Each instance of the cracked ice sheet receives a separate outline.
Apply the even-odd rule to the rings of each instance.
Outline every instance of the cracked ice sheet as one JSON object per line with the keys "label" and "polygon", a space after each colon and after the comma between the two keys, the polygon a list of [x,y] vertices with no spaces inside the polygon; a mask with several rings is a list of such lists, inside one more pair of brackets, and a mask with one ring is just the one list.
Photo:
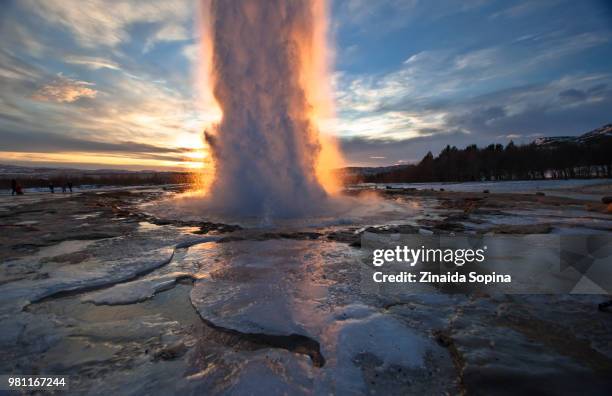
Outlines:
{"label": "cracked ice sheet", "polygon": [[198,238],[191,238],[175,247],[171,261],[151,274],[130,282],[121,283],[103,290],[87,294],[80,299],[84,302],[90,302],[97,305],[120,305],[131,304],[148,300],[156,294],[172,288],[182,279],[197,279],[200,268],[210,261],[209,258],[214,250],[217,237],[200,237]]}
{"label": "cracked ice sheet", "polygon": [[119,284],[97,292],[89,293],[80,300],[86,302],[90,302],[97,305],[121,305],[141,302],[151,298],[157,293],[170,289],[176,285],[177,279],[190,276],[186,273],[171,273],[163,275]]}
{"label": "cracked ice sheet", "polygon": [[[173,226],[142,230],[124,236],[91,241],[65,241],[44,248],[34,254],[6,263],[5,267],[18,269],[23,268],[36,275],[34,279],[19,279],[0,285],[0,314],[17,311],[29,304],[59,292],[84,291],[127,281],[142,274],[170,264],[176,252],[180,256],[185,248],[198,243],[208,242],[216,238],[201,236],[185,233]],[[87,253],[88,259],[76,264],[50,263],[47,259],[75,252]],[[0,277],[6,277],[4,273]]]}
{"label": "cracked ice sheet", "polygon": [[119,284],[102,290],[86,294],[80,300],[84,302],[90,302],[97,305],[125,305],[144,301],[150,299],[156,294],[172,288],[182,279],[197,279],[201,268],[212,262],[212,255],[215,250],[217,237],[192,237],[176,246],[172,259],[168,264],[158,269],[153,273],[136,280]]}
{"label": "cracked ice sheet", "polygon": [[106,261],[92,260],[76,265],[66,266],[51,270],[46,278],[35,280],[16,281],[0,286],[0,313],[14,312],[21,309],[31,303],[61,292],[67,292],[83,290],[110,285],[124,281],[134,277],[141,273],[150,271],[167,263],[171,260],[174,249],[170,247],[153,250],[139,256],[120,260]]}
{"label": "cracked ice sheet", "polygon": [[[273,240],[258,242],[248,241],[220,244],[217,258],[196,283],[191,293],[191,300],[201,317],[217,326],[245,333],[262,333],[276,335],[302,334],[320,342],[322,354],[327,361],[323,368],[304,374],[306,379],[314,375],[315,393],[344,392],[364,393],[368,386],[357,363],[358,357],[367,354],[382,362],[376,369],[383,371],[395,366],[424,371],[426,354],[448,361],[448,353],[429,339],[406,326],[401,320],[363,303],[346,303],[359,299],[357,259],[355,251],[342,244],[301,241]],[[254,373],[242,372],[239,377],[248,382]],[[258,365],[245,365],[245,370],[262,371]],[[242,389],[242,384],[237,380],[234,389]],[[295,359],[304,359],[296,355]]]}
{"label": "cracked ice sheet", "polygon": [[122,237],[103,239],[90,244],[83,244],[80,251],[87,252],[92,258],[73,265],[55,265],[42,264],[42,259],[64,253],[65,248],[59,249],[60,243],[57,248],[49,247],[44,250],[45,258],[39,253],[18,260],[21,266],[33,268],[38,276],[34,279],[17,280],[0,285],[0,314],[18,311],[31,303],[60,292],[82,291],[123,282],[170,263],[177,245],[187,245],[208,239],[193,235],[182,234],[171,229],[154,232],[143,233]]}

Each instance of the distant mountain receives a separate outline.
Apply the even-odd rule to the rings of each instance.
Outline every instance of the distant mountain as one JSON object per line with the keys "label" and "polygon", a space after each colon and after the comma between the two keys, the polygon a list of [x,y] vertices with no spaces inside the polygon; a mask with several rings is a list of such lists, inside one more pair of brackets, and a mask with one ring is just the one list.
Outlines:
{"label": "distant mountain", "polygon": [[413,165],[391,165],[393,166],[373,167],[348,167],[340,169],[340,172],[345,176],[360,176],[367,175],[369,176],[381,174],[403,169]]}
{"label": "distant mountain", "polygon": [[569,136],[547,137],[538,138],[533,143],[540,146],[549,146],[569,143],[582,144],[590,144],[599,142],[603,139],[607,139],[612,138],[612,124],[608,124],[601,127],[578,136]]}
{"label": "distant mountain", "polygon": [[180,172],[147,170],[140,170],[136,171],[120,169],[96,169],[92,170],[72,168],[35,167],[10,165],[6,164],[0,164],[0,176],[28,176],[45,177],[68,176],[80,176],[111,175],[142,175],[166,173],[182,173]]}
{"label": "distant mountain", "polygon": [[591,143],[596,142],[602,139],[612,138],[612,124],[608,124],[603,126],[592,131],[586,133],[580,136],[575,139],[580,143]]}

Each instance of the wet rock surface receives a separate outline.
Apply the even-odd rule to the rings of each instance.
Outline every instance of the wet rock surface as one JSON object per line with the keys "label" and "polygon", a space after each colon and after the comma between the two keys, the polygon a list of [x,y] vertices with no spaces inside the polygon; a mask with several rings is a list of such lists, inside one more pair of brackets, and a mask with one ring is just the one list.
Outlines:
{"label": "wet rock surface", "polygon": [[573,231],[604,232],[612,231],[612,219],[605,212],[605,205],[555,196],[390,189],[381,192],[384,204],[378,214],[364,214],[358,219],[331,219],[313,225],[252,227],[199,220],[165,219],[142,208],[172,193],[158,189],[78,194],[22,202],[0,202],[1,227],[0,274],[0,373],[71,375],[71,391],[77,394],[203,394],[285,393],[290,394],[501,394],[519,392],[562,393],[573,390],[606,395],[612,385],[612,319],[604,296],[503,296],[449,294],[435,286],[420,294],[401,294],[392,298],[365,292],[360,285],[360,269],[364,264],[359,247],[362,234],[560,233]]}

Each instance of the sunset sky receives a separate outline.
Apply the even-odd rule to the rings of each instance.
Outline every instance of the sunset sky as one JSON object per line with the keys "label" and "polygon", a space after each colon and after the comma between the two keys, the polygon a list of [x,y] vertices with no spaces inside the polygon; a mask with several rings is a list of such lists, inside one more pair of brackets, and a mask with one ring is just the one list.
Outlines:
{"label": "sunset sky", "polygon": [[[612,6],[609,1],[566,1],[562,0],[512,1],[339,0],[332,2],[331,27],[335,57],[333,75],[337,120],[332,132],[339,137],[348,165],[386,165],[419,161],[429,149],[436,154],[447,144],[456,145],[527,142],[539,136],[577,135],[612,121]],[[194,78],[199,37],[194,18],[197,12],[196,1],[147,0],[139,1],[3,0],[0,7],[0,164],[45,165],[90,168],[173,169],[199,166],[202,155],[201,131],[217,115],[215,110],[199,105]]]}

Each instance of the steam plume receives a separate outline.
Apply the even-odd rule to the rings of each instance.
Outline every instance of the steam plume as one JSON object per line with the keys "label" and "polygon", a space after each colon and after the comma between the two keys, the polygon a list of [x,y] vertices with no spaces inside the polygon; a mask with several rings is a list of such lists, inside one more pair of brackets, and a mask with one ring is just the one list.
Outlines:
{"label": "steam plume", "polygon": [[204,50],[211,58],[209,74],[213,95],[222,112],[220,122],[207,129],[205,135],[214,163],[214,176],[208,197],[213,207],[232,214],[249,215],[296,216],[311,212],[321,206],[334,187],[329,172],[339,157],[332,141],[321,137],[318,128],[318,119],[330,116],[333,111],[328,90],[327,71],[328,56],[325,44],[326,29],[325,2],[321,0],[203,0],[205,29]]}

